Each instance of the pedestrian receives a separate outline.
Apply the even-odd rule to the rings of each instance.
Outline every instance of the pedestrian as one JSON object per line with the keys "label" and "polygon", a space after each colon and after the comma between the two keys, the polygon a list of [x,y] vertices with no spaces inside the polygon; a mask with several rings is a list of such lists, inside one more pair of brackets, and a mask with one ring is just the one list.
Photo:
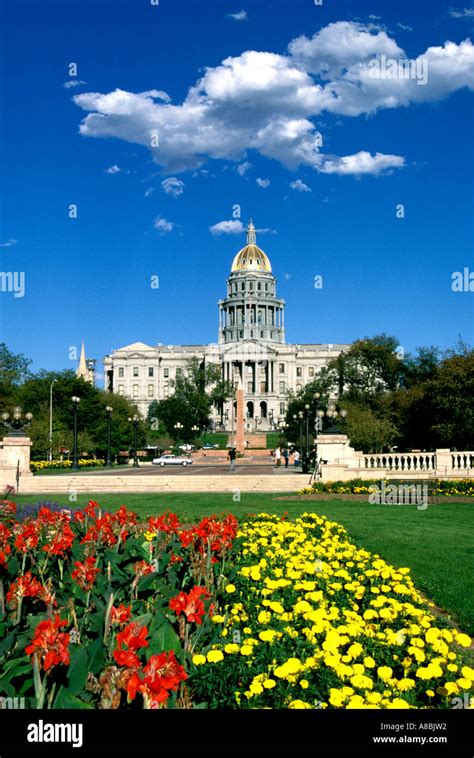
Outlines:
{"label": "pedestrian", "polygon": [[289,452],[287,448],[285,447],[283,450],[282,454],[285,461],[285,469],[289,468],[288,467],[289,459]]}
{"label": "pedestrian", "polygon": [[275,450],[275,462],[277,467],[280,467],[281,463],[281,451],[280,447],[277,447]]}
{"label": "pedestrian", "polygon": [[230,470],[231,472],[235,471],[235,469],[236,451],[234,447],[231,447],[228,452],[228,456],[230,463]]}
{"label": "pedestrian", "polygon": [[294,465],[296,468],[299,464],[300,460],[300,454],[299,450],[295,449],[294,454]]}

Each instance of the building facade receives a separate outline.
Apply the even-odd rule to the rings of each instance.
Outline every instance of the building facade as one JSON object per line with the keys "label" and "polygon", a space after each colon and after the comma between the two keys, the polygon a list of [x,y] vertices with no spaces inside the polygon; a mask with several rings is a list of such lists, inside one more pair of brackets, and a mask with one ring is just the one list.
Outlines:
{"label": "building facade", "polygon": [[[241,381],[245,396],[246,432],[266,431],[277,428],[279,421],[285,417],[289,391],[295,392],[314,379],[323,366],[350,346],[349,345],[321,344],[306,344],[292,345],[285,343],[285,301],[277,297],[276,283],[268,256],[256,245],[256,229],[251,221],[247,229],[247,244],[235,256],[227,283],[226,297],[218,302],[219,313],[218,342],[209,345],[153,346],[137,342],[114,351],[104,359],[105,388],[130,399],[145,417],[151,401],[165,399],[173,393],[172,381],[178,371],[185,371],[188,360],[195,356],[205,362],[219,364],[223,377],[236,387]],[[230,398],[224,406],[223,417],[217,409],[213,409],[212,421],[214,428],[233,429],[234,404]]]}

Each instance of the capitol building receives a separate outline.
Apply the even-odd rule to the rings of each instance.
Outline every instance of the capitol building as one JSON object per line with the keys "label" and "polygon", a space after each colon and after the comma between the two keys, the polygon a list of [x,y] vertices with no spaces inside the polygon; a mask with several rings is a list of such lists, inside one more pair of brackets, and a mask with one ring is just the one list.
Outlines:
{"label": "capitol building", "polygon": [[[289,391],[296,392],[313,380],[323,366],[347,349],[350,345],[320,344],[286,344],[285,339],[285,301],[277,297],[276,282],[268,256],[256,243],[256,229],[251,220],[247,228],[247,244],[235,255],[228,280],[226,296],[218,302],[218,342],[207,345],[148,345],[142,342],[136,342],[113,351],[104,358],[105,389],[126,397],[138,407],[145,417],[151,402],[169,397],[174,391],[173,384],[177,371],[185,371],[189,358],[199,358],[202,362],[218,364],[221,368],[223,378],[244,389],[247,432],[266,431],[277,428],[279,421],[285,418]],[[214,429],[231,429],[234,411],[230,397],[224,406],[223,417],[216,407],[211,414]]]}

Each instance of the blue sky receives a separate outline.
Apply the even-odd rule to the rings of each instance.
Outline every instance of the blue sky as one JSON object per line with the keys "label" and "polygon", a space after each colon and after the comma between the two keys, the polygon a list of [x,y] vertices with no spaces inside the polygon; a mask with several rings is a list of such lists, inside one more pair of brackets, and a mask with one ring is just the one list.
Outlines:
{"label": "blue sky", "polygon": [[[233,256],[244,243],[243,228],[251,215],[259,229],[258,242],[269,255],[286,308],[287,342],[348,342],[384,331],[396,335],[406,351],[422,345],[452,346],[459,334],[472,343],[474,293],[451,291],[452,272],[474,269],[472,250],[472,90],[474,86],[473,12],[463,4],[337,0],[316,7],[311,0],[245,2],[160,0],[158,7],[145,0],[26,2],[4,3],[1,45],[1,143],[0,261],[2,271],[25,272],[25,297],[0,291],[1,341],[32,358],[34,369],[76,368],[69,351],[85,338],[88,356],[100,360],[111,350],[138,340],[151,344],[202,344],[217,340],[217,300],[223,296]],[[429,67],[426,85],[411,79],[372,78],[371,64],[411,59]],[[314,276],[323,276],[323,289],[314,289]],[[398,204],[404,204],[405,218],[395,217]],[[69,218],[69,205],[77,205],[77,219]],[[150,288],[151,276],[159,276],[159,289]],[[77,76],[70,76],[70,63],[77,64]],[[232,210],[237,204],[241,209],[240,221]],[[158,146],[149,141],[158,133]]]}

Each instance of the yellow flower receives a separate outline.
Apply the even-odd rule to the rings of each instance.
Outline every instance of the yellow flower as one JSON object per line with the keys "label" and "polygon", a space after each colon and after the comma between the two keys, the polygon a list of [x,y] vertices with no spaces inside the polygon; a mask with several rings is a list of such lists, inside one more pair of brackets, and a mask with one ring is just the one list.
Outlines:
{"label": "yellow flower", "polygon": [[277,633],[273,630],[269,630],[271,629],[260,632],[259,635],[260,640],[267,642],[272,642]]}
{"label": "yellow flower", "polygon": [[467,635],[463,633],[459,633],[455,634],[455,640],[460,646],[468,648],[471,644],[471,638]]}
{"label": "yellow flower", "polygon": [[225,589],[227,593],[234,593],[236,590],[236,588],[234,584],[228,584]]}
{"label": "yellow flower", "polygon": [[306,679],[302,679],[299,684],[303,689],[307,689],[309,685],[309,683]]}
{"label": "yellow flower", "polygon": [[237,644],[233,643],[228,643],[224,648],[225,653],[230,654],[236,653],[239,651],[239,647]]}
{"label": "yellow flower", "polygon": [[144,534],[144,536],[147,541],[151,541],[155,536],[156,538],[156,532],[150,531],[145,531]]}
{"label": "yellow flower", "polygon": [[207,661],[211,663],[216,662],[218,662],[224,659],[224,656],[221,650],[212,650],[207,653]]}
{"label": "yellow flower", "polygon": [[462,676],[467,679],[474,681],[474,669],[468,666],[463,666],[461,670]]}
{"label": "yellow flower", "polygon": [[379,677],[383,681],[387,681],[392,675],[392,668],[387,666],[382,666],[377,669],[377,673]]}
{"label": "yellow flower", "polygon": [[275,687],[277,685],[276,684],[275,680],[271,679],[268,679],[263,682],[263,687],[266,689],[271,689]]}
{"label": "yellow flower", "polygon": [[312,709],[311,705],[300,700],[295,700],[290,702],[288,708],[293,709]]}
{"label": "yellow flower", "polygon": [[240,650],[240,654],[246,656],[248,656],[252,654],[253,648],[251,645],[243,645]]}
{"label": "yellow flower", "polygon": [[201,665],[205,663],[206,663],[206,658],[204,655],[200,654],[195,654],[197,655],[194,655],[192,660],[195,665]]}

